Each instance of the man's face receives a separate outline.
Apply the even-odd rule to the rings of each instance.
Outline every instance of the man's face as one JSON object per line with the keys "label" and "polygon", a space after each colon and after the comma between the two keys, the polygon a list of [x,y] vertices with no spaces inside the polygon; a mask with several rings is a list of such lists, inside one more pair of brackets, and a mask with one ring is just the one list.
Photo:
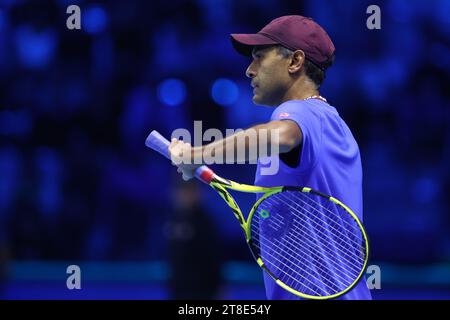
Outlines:
{"label": "man's face", "polygon": [[286,58],[279,54],[277,48],[273,46],[269,47],[255,47],[252,52],[253,60],[249,67],[247,68],[246,73],[247,76],[252,79],[251,83],[253,88],[253,102],[258,105],[277,106],[282,102],[288,88],[291,80],[289,76],[288,69],[290,59]]}

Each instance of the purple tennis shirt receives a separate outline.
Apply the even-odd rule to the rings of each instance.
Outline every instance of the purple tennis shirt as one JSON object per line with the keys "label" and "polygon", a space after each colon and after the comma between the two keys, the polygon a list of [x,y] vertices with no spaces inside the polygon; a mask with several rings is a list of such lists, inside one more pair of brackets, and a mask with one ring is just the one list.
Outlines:
{"label": "purple tennis shirt", "polygon": [[[301,128],[303,139],[299,165],[294,168],[288,166],[280,159],[259,159],[255,179],[255,185],[268,187],[279,186],[295,186],[302,187],[306,186],[337,198],[353,210],[358,217],[363,221],[362,169],[359,148],[350,130],[334,107],[318,99],[287,101],[276,108],[272,115],[270,120],[292,120]],[[271,277],[264,273],[264,280],[266,291],[267,299],[302,299],[285,290],[276,284]],[[349,292],[338,299],[371,299],[371,295],[363,276],[356,286]],[[268,175],[262,173],[274,170],[264,170],[278,162],[278,168],[276,174]]]}

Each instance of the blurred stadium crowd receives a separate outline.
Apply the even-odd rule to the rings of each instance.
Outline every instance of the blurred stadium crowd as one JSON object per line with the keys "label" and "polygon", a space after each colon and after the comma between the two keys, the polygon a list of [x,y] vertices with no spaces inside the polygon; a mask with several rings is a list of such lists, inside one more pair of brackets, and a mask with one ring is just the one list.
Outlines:
{"label": "blurred stadium crowd", "polygon": [[[61,1],[0,0],[0,239],[2,256],[12,260],[154,260],[167,258],[167,234],[165,226],[172,214],[174,174],[167,162],[144,147],[144,139],[152,128],[167,135],[180,126],[192,129],[194,120],[203,120],[203,128],[243,128],[268,119],[271,109],[252,106],[250,84],[244,73],[249,60],[234,53],[229,40],[229,33],[256,32],[272,19],[285,14],[300,14],[313,17],[328,31],[337,48],[335,65],[328,72],[322,93],[337,109],[350,126],[361,148],[364,169],[365,219],[373,249],[373,260],[400,263],[429,263],[450,260],[450,89],[450,2],[445,0],[421,1],[390,0],[377,2],[382,12],[382,30],[367,30],[366,25],[368,1],[206,0],[184,1]],[[225,258],[238,259],[242,240],[240,231],[229,218],[227,208],[214,208],[216,193],[204,192],[204,198],[207,214],[228,243],[223,252]],[[82,17],[81,30],[68,30],[66,7],[71,4],[80,5]],[[231,169],[222,167],[217,170],[252,183],[254,167],[241,165]]]}

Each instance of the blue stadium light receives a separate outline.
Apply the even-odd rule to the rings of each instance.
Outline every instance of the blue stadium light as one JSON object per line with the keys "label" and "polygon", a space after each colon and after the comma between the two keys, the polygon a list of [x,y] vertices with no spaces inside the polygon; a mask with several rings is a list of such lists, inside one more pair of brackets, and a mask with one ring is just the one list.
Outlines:
{"label": "blue stadium light", "polygon": [[56,35],[53,30],[36,31],[31,26],[27,25],[25,26],[19,27],[15,35],[16,37],[17,54],[19,58],[20,63],[28,68],[37,69],[46,67],[50,63],[54,56],[57,43]]}
{"label": "blue stadium light", "polygon": [[102,32],[106,29],[108,21],[107,15],[105,11],[102,7],[97,6],[91,7],[87,9],[81,13],[82,27],[87,33],[93,34],[97,34]]}
{"label": "blue stadium light", "polygon": [[393,0],[395,1],[390,1],[387,5],[389,15],[394,21],[402,23],[406,23],[410,21],[414,18],[414,9],[407,0]]}
{"label": "blue stadium light", "polygon": [[234,81],[222,78],[215,80],[211,90],[211,95],[213,99],[217,104],[225,106],[229,106],[233,104],[237,101],[239,93],[238,87]]}
{"label": "blue stadium light", "polygon": [[183,103],[186,97],[186,87],[183,81],[176,79],[167,79],[162,82],[158,87],[157,92],[158,90],[158,96],[160,101],[165,104],[171,106],[175,106]]}

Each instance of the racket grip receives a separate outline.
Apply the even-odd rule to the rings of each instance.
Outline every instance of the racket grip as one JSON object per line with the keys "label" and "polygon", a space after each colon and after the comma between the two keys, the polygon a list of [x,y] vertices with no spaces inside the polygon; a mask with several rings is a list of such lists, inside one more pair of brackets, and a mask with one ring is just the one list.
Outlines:
{"label": "racket grip", "polygon": [[[170,142],[165,138],[161,134],[154,129],[148,136],[145,142],[146,146],[156,151],[165,157],[170,160],[169,148]],[[205,183],[208,184],[213,180],[214,172],[210,168],[205,165],[203,165],[196,169],[195,176],[196,178]]]}
{"label": "racket grip", "polygon": [[170,156],[168,148],[170,144],[170,142],[166,139],[158,132],[154,129],[148,136],[145,142],[145,145],[150,148],[159,153],[165,157],[170,160]]}

